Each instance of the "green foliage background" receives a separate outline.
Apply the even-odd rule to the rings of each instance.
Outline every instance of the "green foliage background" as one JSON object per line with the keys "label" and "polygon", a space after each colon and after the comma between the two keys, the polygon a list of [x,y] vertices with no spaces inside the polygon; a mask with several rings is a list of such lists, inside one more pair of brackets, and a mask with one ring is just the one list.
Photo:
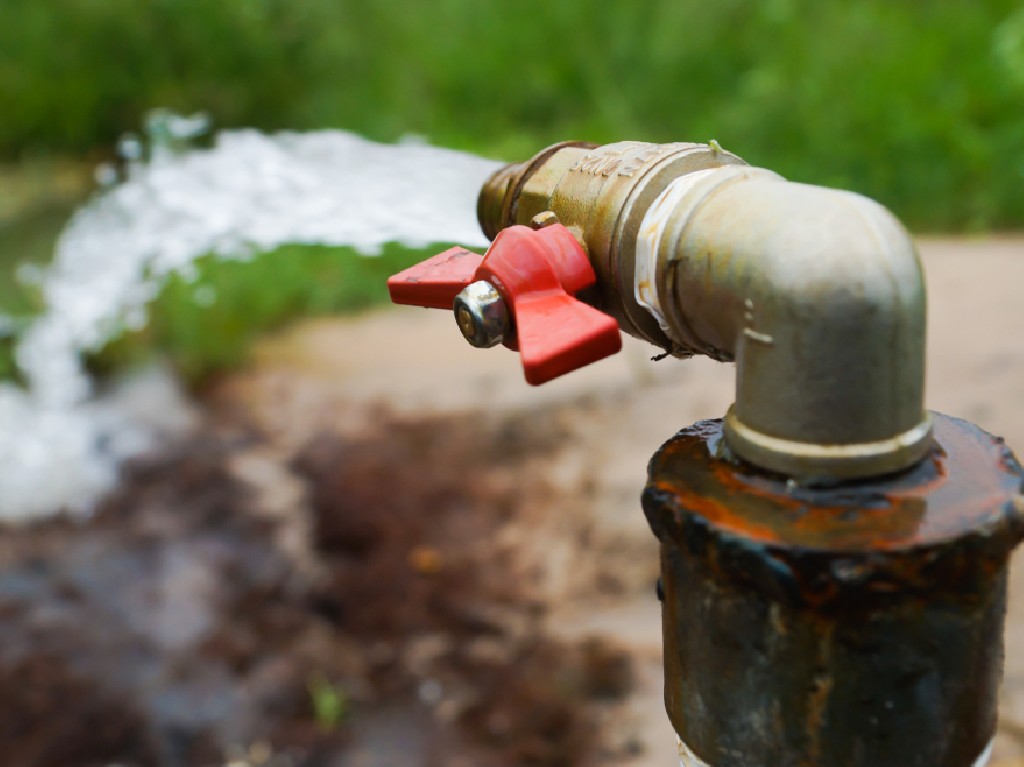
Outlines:
{"label": "green foliage background", "polygon": [[[434,143],[520,161],[548,143],[572,138],[603,142],[627,138],[656,141],[715,139],[748,160],[798,180],[854,189],[883,201],[917,231],[974,231],[1024,228],[1024,8],[1018,0],[763,0],[638,0],[598,3],[581,0],[403,0],[0,0],[0,163],[12,167],[56,156],[109,157],[118,135],[138,128],[147,110],[207,111],[218,128],[249,126],[267,129],[346,128],[382,141],[418,133]],[[193,300],[196,286],[173,280],[157,303],[150,327],[111,346],[92,361],[99,370],[115,366],[153,345],[170,350],[179,367],[194,379],[239,360],[250,336],[298,314],[344,310],[382,300],[384,276],[423,255],[395,247],[379,262],[366,262],[344,249],[286,248],[243,265],[204,261],[199,283],[213,286],[218,302],[208,308]],[[54,225],[71,207],[35,206],[13,220],[3,218],[4,186],[0,181],[0,313],[31,313],[35,297],[9,277],[16,261],[45,260]],[[0,338],[0,377],[10,373],[9,342]]]}
{"label": "green foliage background", "polygon": [[384,141],[417,132],[436,142],[515,160],[556,139],[581,138],[602,142],[627,137],[657,141],[712,138],[749,160],[798,179],[853,188],[886,202],[917,229],[939,230],[1020,227],[1024,220],[1019,191],[1024,183],[1024,9],[1017,0],[860,0],[854,3],[837,0],[639,0],[598,4],[580,0],[519,0],[503,3],[462,0],[3,0],[0,17],[0,152],[8,157],[40,148],[81,151],[110,143],[152,107],[210,111],[217,125],[306,129],[338,125]]}

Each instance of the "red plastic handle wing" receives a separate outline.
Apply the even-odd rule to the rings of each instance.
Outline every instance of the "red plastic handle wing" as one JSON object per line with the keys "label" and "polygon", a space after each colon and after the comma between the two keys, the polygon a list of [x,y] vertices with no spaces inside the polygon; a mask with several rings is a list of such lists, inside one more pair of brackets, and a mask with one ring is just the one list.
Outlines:
{"label": "red plastic handle wing", "polygon": [[543,295],[525,295],[515,303],[516,335],[526,381],[533,385],[539,385],[615,353],[621,349],[621,336],[615,319],[564,293],[551,293]]}
{"label": "red plastic handle wing", "polygon": [[460,247],[454,247],[409,268],[389,278],[387,283],[392,303],[442,309],[451,309],[456,296],[474,280],[474,276],[484,257]]}

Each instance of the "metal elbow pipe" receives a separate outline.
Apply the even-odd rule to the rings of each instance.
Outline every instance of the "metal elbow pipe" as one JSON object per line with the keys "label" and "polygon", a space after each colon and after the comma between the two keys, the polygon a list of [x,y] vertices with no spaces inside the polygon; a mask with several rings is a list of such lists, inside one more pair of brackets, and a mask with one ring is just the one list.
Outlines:
{"label": "metal elbow pipe", "polygon": [[756,465],[792,476],[831,479],[884,474],[917,462],[928,449],[931,424],[923,407],[925,294],[920,263],[910,237],[890,213],[877,203],[855,194],[789,182],[766,170],[733,167],[706,171],[678,181],[659,202],[671,209],[648,214],[657,231],[642,231],[638,257],[653,259],[648,271],[655,276],[651,296],[668,335],[679,345],[737,362],[736,401],[726,418],[726,441],[736,454]]}
{"label": "metal elbow pipe", "polygon": [[539,212],[551,209],[583,245],[600,280],[595,304],[617,318],[623,330],[680,357],[702,354],[737,363],[736,400],[726,419],[725,448],[754,465],[807,482],[844,480],[899,471],[921,460],[931,445],[931,423],[923,407],[925,298],[920,262],[907,232],[884,207],[856,194],[789,182],[769,171],[750,167],[715,145],[689,144],[656,145],[627,142],[600,147],[556,144],[527,163],[502,169],[482,188],[478,210],[481,223],[491,238],[502,227],[527,222]]}

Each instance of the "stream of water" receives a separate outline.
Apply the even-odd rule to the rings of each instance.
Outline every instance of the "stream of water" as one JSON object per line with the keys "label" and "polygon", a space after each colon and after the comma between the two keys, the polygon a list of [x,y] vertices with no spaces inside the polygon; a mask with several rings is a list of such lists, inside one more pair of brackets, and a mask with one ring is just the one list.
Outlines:
{"label": "stream of water", "polygon": [[190,275],[195,259],[210,252],[224,258],[244,258],[286,243],[347,245],[370,257],[391,240],[418,247],[434,242],[456,242],[475,247],[487,243],[475,219],[475,198],[481,185],[498,163],[410,140],[387,146],[339,131],[266,135],[251,130],[219,133],[212,149],[154,153],[149,163],[133,163],[127,180],[101,193],[73,216],[59,239],[52,264],[38,276],[46,310],[20,336],[15,356],[29,387],[0,384],[0,519],[27,519],[62,511],[86,511],[116,482],[118,462],[151,446],[155,437],[182,421],[172,414],[186,411],[172,384],[150,373],[98,397],[82,365],[82,353],[99,348],[123,328],[139,328],[146,322],[146,308],[170,273]]}

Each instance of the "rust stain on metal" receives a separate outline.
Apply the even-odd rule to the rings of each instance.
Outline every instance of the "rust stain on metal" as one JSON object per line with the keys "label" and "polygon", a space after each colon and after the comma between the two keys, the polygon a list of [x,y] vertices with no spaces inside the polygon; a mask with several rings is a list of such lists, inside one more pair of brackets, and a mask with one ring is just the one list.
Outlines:
{"label": "rust stain on metal", "polygon": [[[704,422],[706,440],[680,440],[669,443],[659,456],[655,489],[678,496],[685,505],[717,527],[765,544],[784,542],[805,547],[856,551],[875,550],[896,550],[953,538],[965,531],[1004,521],[1007,501],[1021,491],[1020,468],[1010,451],[998,441],[982,438],[975,432],[956,428],[947,418],[936,423],[936,442],[925,462],[902,474],[824,488],[794,485],[785,479],[737,461],[720,460],[715,454],[723,449],[719,436],[710,435],[718,422]],[[993,464],[1002,468],[999,472],[990,471]]]}
{"label": "rust stain on metal", "polygon": [[831,672],[832,660],[832,647],[834,624],[828,624],[820,637],[816,661],[816,672],[813,677],[808,694],[808,703],[806,723],[806,731],[809,744],[806,767],[816,767],[821,763],[822,747],[821,738],[826,729],[829,699],[834,687],[834,679]]}

